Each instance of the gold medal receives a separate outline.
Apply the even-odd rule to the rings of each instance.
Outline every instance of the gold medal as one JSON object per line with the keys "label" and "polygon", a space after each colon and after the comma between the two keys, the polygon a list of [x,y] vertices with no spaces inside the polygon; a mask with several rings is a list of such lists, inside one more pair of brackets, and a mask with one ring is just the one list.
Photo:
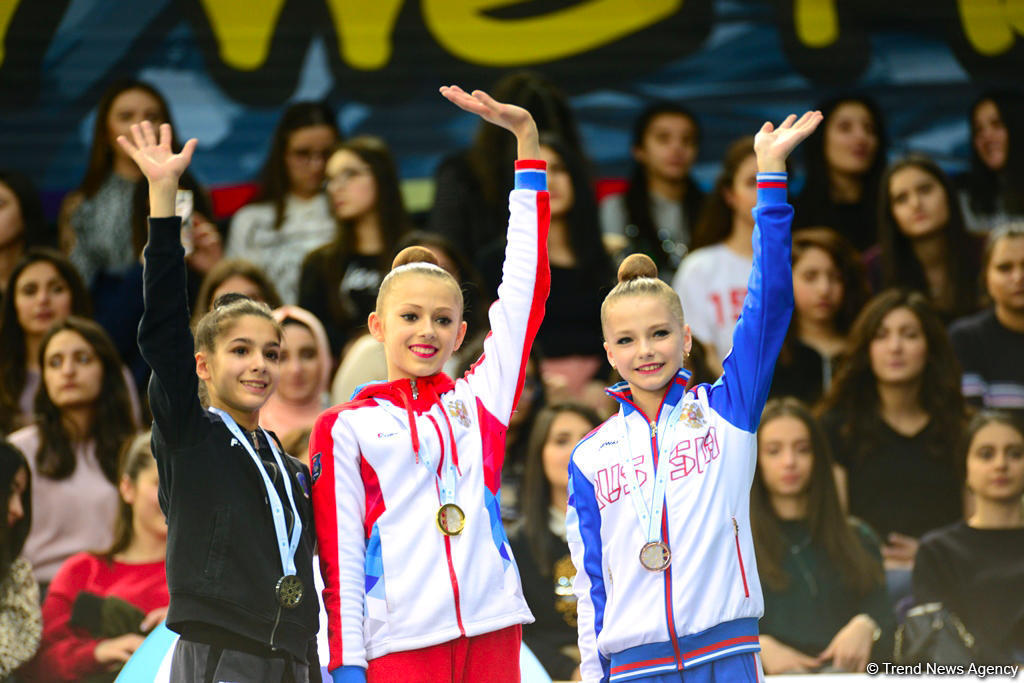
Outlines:
{"label": "gold medal", "polygon": [[287,575],[280,578],[275,587],[275,593],[279,604],[282,607],[290,609],[297,607],[302,601],[304,593],[304,587],[301,580],[295,575]]}
{"label": "gold medal", "polygon": [[642,548],[639,555],[640,562],[645,569],[654,572],[659,572],[664,571],[670,566],[671,560],[671,552],[667,544],[661,541],[646,543]]}
{"label": "gold medal", "polygon": [[454,536],[461,533],[465,524],[465,514],[459,506],[453,503],[446,503],[439,508],[436,517],[436,523],[439,530],[446,536]]}

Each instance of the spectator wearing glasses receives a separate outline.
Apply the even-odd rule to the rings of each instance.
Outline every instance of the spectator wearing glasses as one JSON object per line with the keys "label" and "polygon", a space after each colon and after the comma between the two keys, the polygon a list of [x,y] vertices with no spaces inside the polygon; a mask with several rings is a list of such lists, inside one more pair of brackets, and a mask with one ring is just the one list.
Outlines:
{"label": "spectator wearing glasses", "polygon": [[262,267],[277,287],[285,303],[294,304],[298,299],[299,273],[302,260],[307,253],[329,241],[336,231],[326,195],[322,191],[327,163],[340,138],[333,112],[321,102],[298,102],[287,109],[277,127],[262,171],[261,192],[256,201],[240,209],[231,221],[226,255],[230,258],[244,258]]}
{"label": "spectator wearing glasses", "polygon": [[345,344],[366,333],[367,316],[375,310],[380,281],[388,271],[398,240],[412,227],[403,205],[396,168],[385,141],[375,137],[359,136],[346,141],[330,156],[326,166],[326,190],[337,225],[333,230],[330,241],[309,254],[302,265],[299,289],[299,305],[312,313],[325,324],[333,355],[338,355]]}

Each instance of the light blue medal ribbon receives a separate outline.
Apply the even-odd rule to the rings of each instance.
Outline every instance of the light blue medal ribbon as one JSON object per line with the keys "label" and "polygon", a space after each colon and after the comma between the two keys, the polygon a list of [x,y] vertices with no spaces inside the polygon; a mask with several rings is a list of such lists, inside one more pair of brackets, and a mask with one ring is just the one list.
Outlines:
{"label": "light blue medal ribbon", "polygon": [[420,460],[424,467],[436,477],[439,485],[440,506],[436,520],[439,530],[446,535],[452,536],[461,533],[465,520],[464,513],[456,503],[456,485],[457,473],[455,464],[451,456],[445,458],[443,452],[443,438],[439,437],[442,441],[442,452],[440,456],[443,460],[440,464],[441,474],[437,473],[438,463],[421,453]]}
{"label": "light blue medal ribbon", "polygon": [[437,463],[430,460],[421,454],[421,461],[428,471],[432,473],[438,479],[440,495],[440,500],[442,505],[451,504],[455,503],[456,497],[456,481],[457,473],[453,460],[449,457],[445,459],[441,466],[441,475],[437,475]]}
{"label": "light blue medal ribbon", "polygon": [[[681,414],[683,401],[681,399],[668,415],[666,432],[659,446],[659,458],[654,474],[654,483],[650,505],[646,501],[637,476],[626,417],[623,411],[619,413],[627,458],[622,464],[624,473],[631,490],[630,497],[641,528],[645,533],[646,542],[644,550],[652,544],[661,544],[661,529],[663,517],[666,486],[670,467],[666,466],[676,425]],[[645,567],[654,571],[660,571],[668,566],[666,557],[664,567],[657,568],[649,566],[644,562],[642,550],[641,561]]]}
{"label": "light blue medal ribbon", "polygon": [[253,446],[232,417],[224,411],[210,406],[209,411],[217,415],[245,449],[261,474],[269,500],[284,576],[296,575],[296,569],[294,559],[301,535],[302,525],[297,507],[295,503],[288,473],[274,440],[264,430],[260,428],[268,442],[284,481],[284,486],[293,515],[293,525],[291,537],[288,537],[287,526],[282,501]]}

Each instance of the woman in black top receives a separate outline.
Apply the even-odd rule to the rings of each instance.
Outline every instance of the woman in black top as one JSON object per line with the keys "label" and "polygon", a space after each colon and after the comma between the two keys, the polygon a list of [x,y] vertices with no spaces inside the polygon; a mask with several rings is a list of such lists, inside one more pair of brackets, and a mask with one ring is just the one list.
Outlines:
{"label": "woman in black top", "polygon": [[[581,397],[587,382],[603,371],[607,372],[599,312],[603,296],[614,283],[611,260],[601,243],[597,214],[597,205],[585,160],[579,152],[551,132],[540,135],[541,158],[547,163],[551,221],[548,237],[548,247],[551,275],[551,293],[546,303],[546,314],[534,343],[544,355],[540,370],[544,380],[562,396]],[[505,245],[498,243],[491,248],[484,261],[494,263],[486,271],[500,275]],[[499,279],[488,283],[492,300],[496,295]]]}
{"label": "woman in black top", "polygon": [[751,492],[751,520],[758,570],[764,596],[765,613],[759,624],[762,661],[767,674],[807,672],[819,670],[863,671],[870,658],[885,660],[891,655],[892,618],[884,580],[878,540],[862,521],[846,516],[839,504],[827,441],[819,425],[802,403],[790,397],[767,402],[758,431],[757,469]]}
{"label": "woman in black top", "polygon": [[979,407],[983,406],[1012,412],[1019,418],[1024,418],[1024,363],[1015,362],[1024,346],[1024,222],[999,227],[988,234],[981,267],[985,291],[992,305],[976,314],[957,321],[950,327],[950,338],[963,370],[962,389],[967,401]]}
{"label": "woman in black top", "polygon": [[146,306],[139,330],[139,346],[153,373],[148,392],[153,415],[153,452],[159,467],[161,505],[168,519],[167,577],[171,597],[166,625],[181,634],[171,666],[171,681],[214,680],[306,681],[319,673],[314,639],[320,623],[311,567],[314,543],[308,472],[301,463],[281,453],[276,438],[259,428],[259,411],[276,387],[282,332],[266,306],[239,295],[223,296],[197,325],[195,341],[189,331],[184,260],[174,202],[178,179],[189,163],[197,141],[191,139],[179,154],[172,154],[170,125],[161,125],[159,144],[153,126],[145,121],[131,128],[134,145],[122,136],[118,140],[150,181],[150,238],[145,250],[144,294]]}
{"label": "woman in black top", "polygon": [[396,167],[386,143],[377,137],[360,136],[343,142],[329,159],[326,168],[326,190],[338,228],[333,241],[309,253],[303,261],[299,287],[299,305],[317,316],[325,325],[333,356],[340,356],[344,345],[365,333],[368,315],[375,310],[378,289],[382,278],[388,272],[397,242],[411,227],[402,199]]}
{"label": "woman in black top", "polygon": [[876,198],[880,178],[886,162],[886,141],[881,112],[872,100],[859,96],[841,96],[828,100],[818,107],[825,117],[817,133],[809,138],[805,147],[806,185],[794,204],[794,229],[813,226],[829,226],[838,231],[861,252],[876,243]]}
{"label": "woman in black top", "polygon": [[971,145],[970,169],[960,180],[960,202],[964,212],[968,229],[974,232],[986,232],[1006,222],[1024,217],[1024,96],[1019,92],[994,90],[984,93],[975,100],[970,111]]}
{"label": "woman in black top", "polygon": [[[470,147],[443,158],[435,172],[435,194],[426,229],[441,234],[465,251],[486,281],[499,282],[501,261],[484,260],[485,251],[496,243],[503,249],[509,212],[507,188],[513,185],[512,168],[517,152],[515,140],[498,127],[480,122]],[[515,71],[504,76],[488,90],[497,101],[509,103],[529,110],[541,133],[549,132],[557,134],[573,149],[583,150],[574,114],[568,99],[554,83],[540,73],[529,71]]]}
{"label": "woman in black top", "polygon": [[793,396],[812,406],[830,386],[838,360],[847,350],[849,332],[854,320],[868,298],[867,283],[859,256],[846,239],[830,228],[804,228],[793,235],[792,261],[793,267],[794,309],[792,320],[775,368],[770,396]]}
{"label": "woman in black top", "polygon": [[975,510],[967,519],[928,534],[922,540],[913,574],[913,591],[916,603],[940,602],[960,618],[975,640],[975,652],[978,662],[997,664],[1024,663],[1024,550],[1024,427],[1005,413],[985,412],[975,416],[967,430],[967,447],[961,451],[959,470],[974,498]]}
{"label": "woman in black top", "polygon": [[865,255],[872,280],[882,287],[900,287],[917,290],[926,294],[937,312],[948,322],[954,318],[974,312],[978,308],[977,291],[979,245],[966,231],[963,217],[948,178],[935,162],[925,156],[913,155],[894,162],[887,168],[881,182],[878,213],[879,260],[873,254]]}
{"label": "woman in black top", "polygon": [[580,662],[577,644],[576,598],[571,587],[575,573],[565,536],[569,459],[576,444],[602,421],[590,407],[572,403],[561,403],[544,408],[538,415],[530,435],[521,499],[522,525],[509,541],[520,570],[524,597],[537,620],[523,627],[523,640],[554,679],[570,679]]}
{"label": "woman in black top", "polygon": [[886,569],[906,571],[912,566],[918,538],[925,532],[960,518],[962,493],[955,474],[953,444],[958,443],[965,422],[966,406],[960,391],[958,366],[943,325],[923,294],[890,289],[870,301],[852,326],[849,355],[842,361],[832,386],[822,402],[822,420],[837,461],[847,478],[846,490],[850,513],[868,522],[882,538]]}

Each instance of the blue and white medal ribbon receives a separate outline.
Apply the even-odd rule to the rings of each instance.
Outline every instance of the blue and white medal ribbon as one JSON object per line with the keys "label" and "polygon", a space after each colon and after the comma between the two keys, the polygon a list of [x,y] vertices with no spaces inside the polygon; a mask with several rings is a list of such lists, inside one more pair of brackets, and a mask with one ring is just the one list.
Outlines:
{"label": "blue and white medal ribbon", "polygon": [[441,475],[437,475],[438,463],[434,462],[427,456],[421,454],[420,460],[423,464],[438,480],[439,494],[441,504],[436,515],[436,525],[440,532],[447,536],[455,536],[461,533],[465,524],[465,515],[463,511],[456,503],[456,487],[457,471],[452,457],[444,458],[442,438],[441,455],[443,459],[440,465]]}
{"label": "blue and white medal ribbon", "polygon": [[[646,543],[642,546],[639,556],[642,566],[651,571],[665,571],[671,564],[671,552],[668,544],[661,539],[661,529],[664,509],[665,493],[670,467],[665,465],[669,455],[668,449],[659,446],[660,453],[654,475],[654,484],[650,505],[645,499],[637,477],[626,418],[623,410],[620,415],[626,454],[628,458],[623,464],[623,470],[631,491],[630,497],[641,528],[645,533]],[[672,444],[672,436],[682,410],[682,401],[679,401],[668,416],[666,433],[662,443]],[[653,438],[656,432],[656,424],[651,429]]]}
{"label": "blue and white medal ribbon", "polygon": [[208,410],[218,416],[247,452],[260,473],[264,483],[270,505],[281,562],[284,575],[275,588],[279,602],[285,607],[294,607],[301,601],[303,590],[301,582],[296,576],[294,557],[301,537],[302,524],[294,498],[288,472],[274,440],[264,430],[260,428],[268,442],[284,481],[284,486],[293,515],[293,525],[290,539],[288,535],[286,520],[281,499],[264,467],[261,459],[234,419],[228,413],[211,406]]}

